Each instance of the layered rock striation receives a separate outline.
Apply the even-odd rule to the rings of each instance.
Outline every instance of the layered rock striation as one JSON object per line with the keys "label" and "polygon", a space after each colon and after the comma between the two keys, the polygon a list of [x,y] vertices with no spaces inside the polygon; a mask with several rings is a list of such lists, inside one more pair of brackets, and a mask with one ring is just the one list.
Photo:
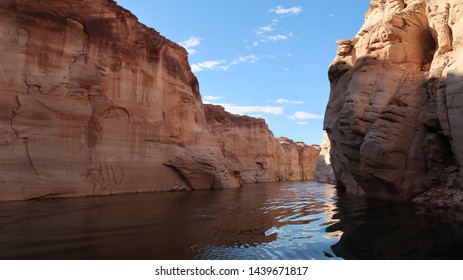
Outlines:
{"label": "layered rock striation", "polygon": [[183,189],[239,187],[237,171],[223,156],[219,147],[213,139],[204,117],[198,83],[189,67],[186,50],[161,36],[158,32],[139,23],[136,17],[110,0],[82,1],[30,1],[8,0],[0,3],[0,144],[0,200],[24,199],[48,196],[89,195]]}
{"label": "layered rock striation", "polygon": [[[461,168],[463,161],[463,124],[461,117],[463,110],[463,42],[463,2],[456,0],[416,0],[412,1],[394,0],[372,0],[363,25],[354,39],[340,40],[336,57],[330,66],[329,73],[331,92],[327,108],[324,127],[331,141],[331,159],[337,181],[351,193],[396,200],[410,200],[431,191],[450,188],[455,190],[463,188]],[[454,203],[461,204],[461,200]]]}
{"label": "layered rock striation", "polygon": [[[237,188],[244,182],[267,182],[281,180],[310,178],[310,167],[299,167],[298,162],[311,156],[302,151],[294,167],[291,160],[280,163],[270,159],[285,157],[285,149],[272,146],[276,141],[263,120],[253,122],[250,118],[245,126],[229,127],[242,131],[248,150],[240,150],[238,143],[225,143],[226,135],[213,134],[205,117],[197,80],[191,71],[185,49],[163,37],[158,32],[139,23],[136,17],[111,0],[53,1],[33,0],[29,1],[8,0],[0,2],[0,200],[19,200],[55,196],[77,196],[140,192],[219,188]],[[249,170],[251,161],[260,173]],[[231,154],[238,155],[238,160]]]}
{"label": "layered rock striation", "polygon": [[206,118],[215,138],[216,138],[226,159],[233,163],[237,170],[240,170],[240,176],[244,182],[248,183],[253,182],[269,182],[303,180],[312,180],[314,177],[317,159],[320,150],[317,145],[308,146],[300,142],[295,142],[286,138],[275,138],[273,134],[269,129],[264,119],[245,116],[235,115],[225,111],[223,106],[207,104],[204,105]]}

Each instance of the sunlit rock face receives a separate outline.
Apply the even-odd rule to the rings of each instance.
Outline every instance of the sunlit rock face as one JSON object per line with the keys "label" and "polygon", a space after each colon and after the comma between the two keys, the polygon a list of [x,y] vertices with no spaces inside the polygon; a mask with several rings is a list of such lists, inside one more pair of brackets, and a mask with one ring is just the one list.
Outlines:
{"label": "sunlit rock face", "polygon": [[207,104],[204,105],[206,118],[215,138],[216,138],[226,159],[233,163],[236,169],[240,171],[240,176],[243,182],[247,183],[254,182],[269,182],[303,180],[312,180],[314,177],[317,159],[320,149],[317,145],[308,146],[300,142],[295,142],[286,138],[275,138],[273,134],[269,129],[264,119],[245,116],[235,115],[225,111],[222,106]]}
{"label": "sunlit rock face", "polygon": [[336,179],[334,175],[333,168],[331,164],[330,155],[330,149],[331,151],[330,142],[327,133],[325,133],[320,147],[320,151],[317,162],[316,171],[315,175],[314,180],[318,182],[332,184],[336,184]]}
{"label": "sunlit rock face", "polygon": [[0,3],[0,200],[25,199],[48,196],[72,196],[185,189],[238,187],[237,172],[223,156],[220,148],[212,137],[204,116],[198,83],[189,66],[185,50],[137,21],[136,17],[110,0],[74,1],[5,0]]}
{"label": "sunlit rock face", "polygon": [[283,170],[283,177],[286,180],[314,180],[316,170],[318,157],[320,153],[320,145],[307,145],[302,142],[296,142],[285,137],[280,137],[276,139],[281,147],[283,146],[284,156],[277,159],[278,165],[280,166],[284,166]]}
{"label": "sunlit rock face", "polygon": [[336,56],[329,69],[331,92],[325,117],[324,129],[328,132],[331,144],[331,159],[338,184],[345,186],[348,192],[389,199],[408,200],[433,188],[463,188],[463,183],[460,168],[463,163],[463,122],[461,117],[463,112],[463,22],[462,18],[463,2],[458,0],[438,1],[373,0],[365,18],[365,23],[354,39],[338,41],[339,47]]}

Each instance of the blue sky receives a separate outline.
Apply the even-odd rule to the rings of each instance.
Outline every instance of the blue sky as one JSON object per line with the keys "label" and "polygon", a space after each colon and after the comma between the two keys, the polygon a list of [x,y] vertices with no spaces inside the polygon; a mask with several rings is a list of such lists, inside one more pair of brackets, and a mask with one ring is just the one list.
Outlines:
{"label": "blue sky", "polygon": [[240,0],[229,1],[203,0],[188,1],[184,0],[164,0],[160,1],[146,0],[117,0],[118,4],[133,12],[142,23],[155,29],[167,38],[184,46],[189,52],[189,61],[193,71],[198,78],[204,103],[220,104],[233,113],[243,114],[265,118],[276,137],[283,136],[310,144],[320,144],[323,136],[323,117],[329,94],[328,67],[336,52],[335,40],[352,38],[363,23],[364,15],[368,8],[370,0],[357,0],[353,1],[339,0],[314,1],[300,0],[289,1],[259,0],[244,1]]}

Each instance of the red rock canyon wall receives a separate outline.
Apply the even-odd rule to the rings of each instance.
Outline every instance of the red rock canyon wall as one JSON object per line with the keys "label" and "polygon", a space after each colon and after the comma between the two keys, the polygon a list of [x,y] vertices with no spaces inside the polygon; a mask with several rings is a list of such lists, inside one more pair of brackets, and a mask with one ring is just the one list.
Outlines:
{"label": "red rock canyon wall", "polygon": [[355,38],[338,41],[339,47],[336,56],[329,69],[331,92],[326,114],[324,127],[331,141],[331,158],[337,181],[346,187],[348,192],[389,199],[410,200],[431,191],[441,190],[446,193],[453,194],[463,187],[462,173],[463,155],[463,53],[463,2],[459,0],[408,0],[372,0],[363,25]]}
{"label": "red rock canyon wall", "polygon": [[197,81],[190,69],[185,50],[138,22],[135,16],[120,7],[113,1],[102,0],[90,1],[8,1],[0,2],[0,88],[1,92],[0,115],[0,194],[1,200],[22,199],[54,195],[85,195],[151,191],[158,190],[234,187],[240,186],[235,173],[212,138],[203,114]]}
{"label": "red rock canyon wall", "polygon": [[269,129],[264,119],[245,116],[236,115],[226,112],[223,107],[216,105],[205,104],[205,113],[207,121],[210,127],[221,148],[222,152],[226,159],[233,163],[240,172],[241,179],[246,183],[255,182],[269,182],[303,180],[312,180],[314,177],[318,155],[320,150],[319,146],[315,145],[309,146],[299,142],[295,142],[286,138],[275,138],[273,134]]}
{"label": "red rock canyon wall", "polygon": [[[158,32],[139,23],[136,17],[110,0],[55,1],[51,0],[5,0],[0,3],[0,200],[15,200],[54,196],[75,196],[190,189],[231,188],[238,187],[251,176],[226,153],[247,152],[223,149],[224,143],[212,134],[204,115],[198,82],[189,67],[186,50],[161,36]],[[266,127],[264,122],[249,130],[249,145],[258,150],[266,150],[267,141],[275,141],[268,135],[259,135],[260,128]],[[271,181],[281,177],[271,174],[258,181]],[[257,162],[265,169],[267,153]],[[306,178],[300,174],[281,178]],[[270,167],[278,170],[278,164]]]}

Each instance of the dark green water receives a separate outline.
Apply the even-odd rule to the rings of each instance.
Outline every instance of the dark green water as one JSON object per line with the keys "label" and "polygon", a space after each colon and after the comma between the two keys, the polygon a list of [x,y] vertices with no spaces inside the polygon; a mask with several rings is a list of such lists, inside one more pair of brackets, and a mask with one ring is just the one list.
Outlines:
{"label": "dark green water", "polygon": [[58,199],[4,203],[0,204],[0,259],[344,259],[463,259],[463,212],[430,211],[406,205],[339,197],[332,186],[312,182],[251,185],[235,190],[225,190],[124,195],[105,197]]}

